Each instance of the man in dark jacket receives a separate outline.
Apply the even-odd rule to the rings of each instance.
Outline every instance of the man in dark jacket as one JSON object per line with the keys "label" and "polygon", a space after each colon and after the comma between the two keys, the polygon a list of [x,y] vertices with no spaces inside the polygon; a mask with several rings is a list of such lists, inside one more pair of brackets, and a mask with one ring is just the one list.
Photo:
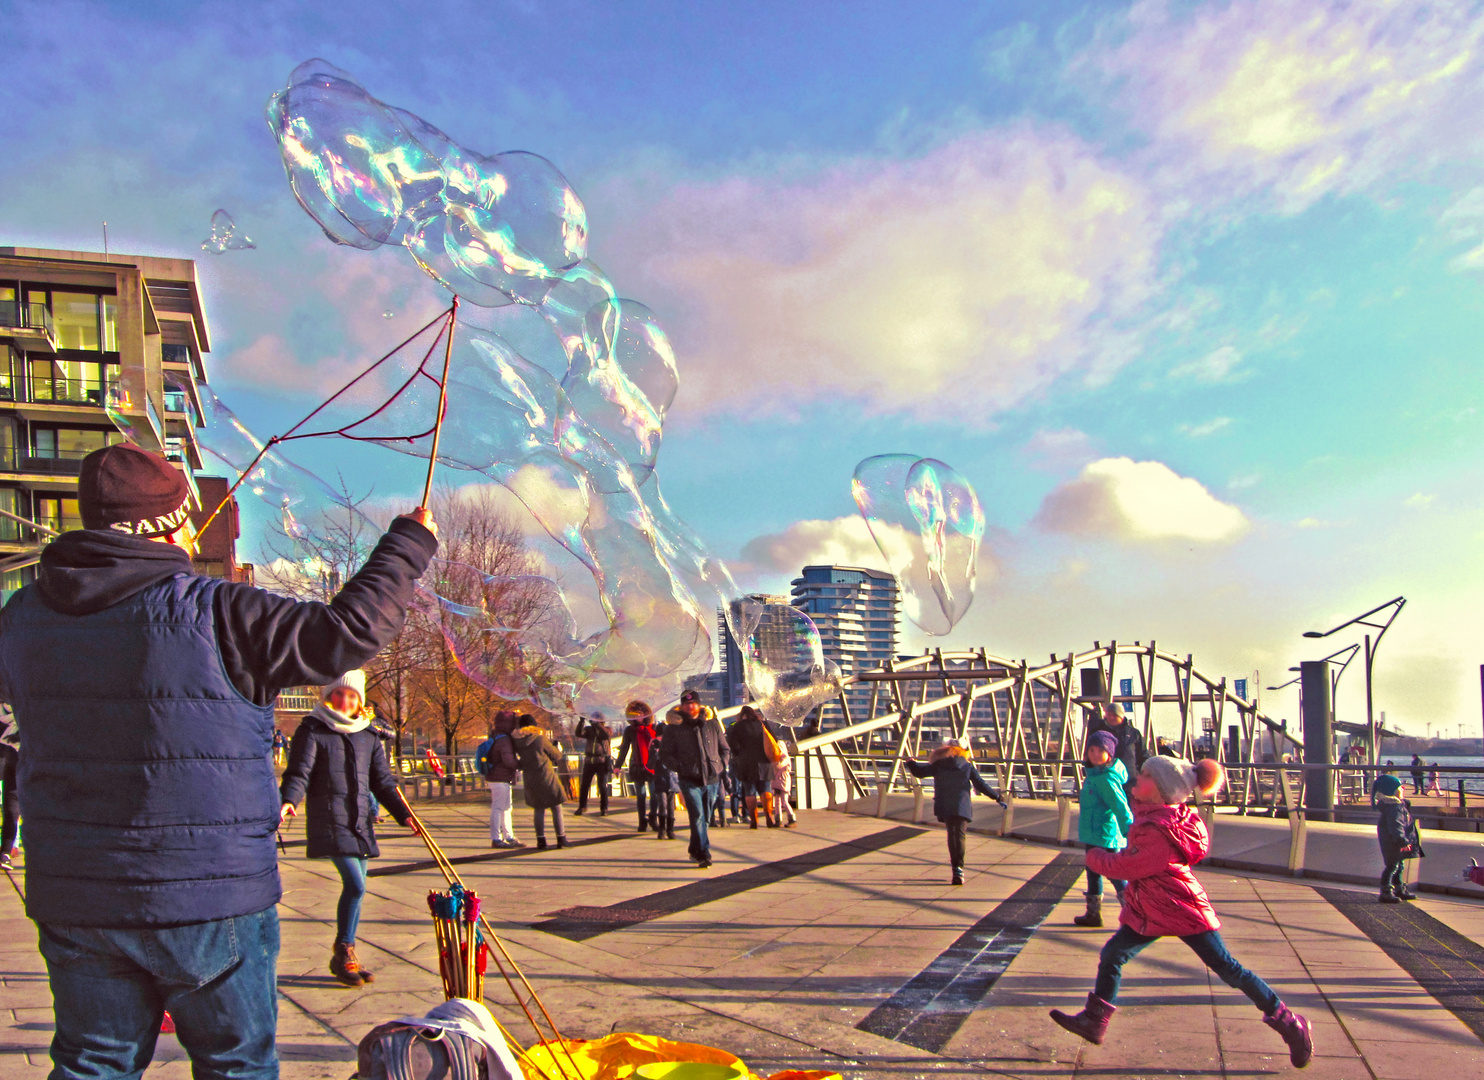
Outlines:
{"label": "man in dark jacket", "polygon": [[1141,733],[1131,724],[1127,722],[1123,706],[1119,703],[1108,703],[1103,706],[1100,723],[1096,722],[1089,726],[1089,734],[1098,730],[1104,730],[1113,734],[1118,743],[1118,749],[1114,757],[1123,763],[1130,779],[1124,787],[1131,793],[1134,782],[1148,757],[1145,742]]}
{"label": "man in dark jacket", "polygon": [[730,753],[724,731],[713,709],[701,705],[697,691],[689,690],[684,693],[677,709],[671,711],[675,721],[669,724],[660,745],[660,763],[678,775],[691,830],[689,854],[702,870],[712,865],[708,828],[711,815],[720,799],[721,777],[728,764]]}
{"label": "man in dark jacket", "polygon": [[504,709],[496,712],[489,737],[476,750],[476,769],[487,781],[491,795],[490,831],[492,848],[518,848],[526,846],[515,837],[513,830],[513,784],[520,773],[519,764],[512,737],[518,726],[517,714],[512,710]]}
{"label": "man in dark jacket", "polygon": [[148,1062],[167,1008],[197,1073],[226,1077],[274,1077],[279,880],[274,842],[280,799],[270,758],[274,699],[284,686],[329,683],[370,658],[400,631],[416,582],[438,547],[427,510],[397,519],[358,572],[329,604],[297,602],[244,584],[194,576],[185,534],[190,509],[185,477],[162,459],[127,444],[90,453],[82,464],[78,495],[84,529],[66,533],[43,550],[36,584],[18,590],[0,615],[0,698],[11,702],[24,739],[19,784],[27,835],[27,912],[36,922],[54,999],[55,1031],[51,1052],[58,1077],[136,1075]]}
{"label": "man in dark jacket", "polygon": [[574,733],[576,738],[585,740],[585,749],[580,776],[580,790],[577,814],[585,814],[592,780],[597,779],[600,805],[600,816],[606,816],[608,807],[610,780],[613,769],[612,749],[611,745],[612,733],[602,712],[594,711],[590,718],[579,718]]}

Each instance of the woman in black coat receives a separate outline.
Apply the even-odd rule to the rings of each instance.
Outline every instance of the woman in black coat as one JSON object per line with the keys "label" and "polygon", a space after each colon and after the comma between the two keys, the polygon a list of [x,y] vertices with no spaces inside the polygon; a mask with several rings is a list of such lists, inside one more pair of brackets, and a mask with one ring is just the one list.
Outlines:
{"label": "woman in black coat", "polygon": [[546,811],[550,811],[559,849],[568,847],[561,807],[568,799],[555,769],[563,764],[563,756],[550,741],[531,715],[527,714],[520,718],[521,725],[511,737],[521,769],[525,802],[535,810],[534,827],[538,851],[548,847],[545,837],[544,818]]}
{"label": "woman in black coat", "polygon": [[402,824],[416,830],[410,811],[391,771],[382,745],[363,709],[365,675],[356,669],[325,688],[324,701],[302,721],[291,741],[289,761],[281,780],[282,820],[296,815],[296,805],[307,796],[307,858],[330,858],[342,878],[342,890],[337,909],[337,931],[330,971],[341,983],[358,987],[373,980],[373,975],[359,964],[354,947],[361,903],[365,893],[367,860],[380,855],[373,827],[377,801]]}

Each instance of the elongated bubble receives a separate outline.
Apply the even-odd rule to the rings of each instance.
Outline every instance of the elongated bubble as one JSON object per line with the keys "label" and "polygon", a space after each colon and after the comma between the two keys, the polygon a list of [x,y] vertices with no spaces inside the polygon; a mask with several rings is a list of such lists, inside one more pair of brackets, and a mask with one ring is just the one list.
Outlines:
{"label": "elongated bubble", "polygon": [[985,526],[983,512],[973,487],[960,473],[939,460],[908,454],[888,454],[867,458],[856,467],[851,494],[891,572],[897,577],[907,618],[927,633],[940,636],[952,631],[973,602],[979,549]]}

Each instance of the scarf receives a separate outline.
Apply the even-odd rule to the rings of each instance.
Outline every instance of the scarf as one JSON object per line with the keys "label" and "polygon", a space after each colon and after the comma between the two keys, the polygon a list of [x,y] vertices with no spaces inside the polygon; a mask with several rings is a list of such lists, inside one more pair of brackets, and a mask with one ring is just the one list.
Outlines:
{"label": "scarf", "polygon": [[367,729],[371,724],[362,711],[356,718],[348,717],[329,706],[328,702],[321,702],[309,715],[332,730],[342,734],[349,735]]}

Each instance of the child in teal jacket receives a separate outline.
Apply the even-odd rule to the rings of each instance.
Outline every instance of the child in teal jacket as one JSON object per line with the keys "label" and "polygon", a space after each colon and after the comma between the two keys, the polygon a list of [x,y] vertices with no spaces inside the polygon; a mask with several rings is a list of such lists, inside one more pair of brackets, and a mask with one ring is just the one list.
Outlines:
{"label": "child in teal jacket", "polygon": [[[1087,768],[1080,796],[1078,839],[1085,845],[1117,852],[1125,847],[1133,816],[1126,794],[1127,774],[1123,763],[1114,756],[1117,750],[1117,738],[1109,731],[1097,731],[1088,736],[1085,757]],[[1072,921],[1078,926],[1101,927],[1102,876],[1088,868],[1087,873],[1086,912]],[[1127,882],[1114,880],[1115,893],[1121,898]]]}

